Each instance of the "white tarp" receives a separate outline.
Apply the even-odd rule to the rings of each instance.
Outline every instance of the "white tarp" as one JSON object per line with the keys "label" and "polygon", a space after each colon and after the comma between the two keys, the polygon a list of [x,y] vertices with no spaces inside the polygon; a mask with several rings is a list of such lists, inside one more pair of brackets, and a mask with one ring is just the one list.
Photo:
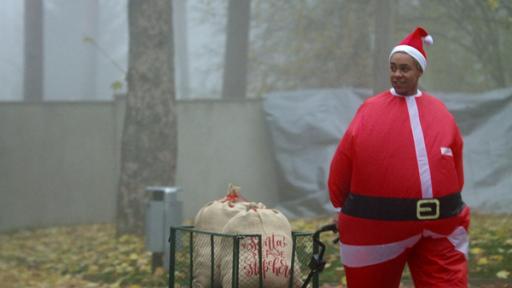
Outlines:
{"label": "white tarp", "polygon": [[[279,168],[280,190],[281,191],[279,208],[291,217],[305,217],[323,214],[333,210],[329,200],[326,185],[331,158],[341,137],[359,106],[370,94],[369,90],[346,89],[287,92],[278,92],[267,95],[263,103],[267,123],[272,138],[276,160]],[[503,212],[512,213],[512,88],[478,94],[460,93],[430,93],[443,101],[454,115],[463,134],[465,143],[464,151],[465,185],[463,191],[464,201],[475,210],[494,213]]]}

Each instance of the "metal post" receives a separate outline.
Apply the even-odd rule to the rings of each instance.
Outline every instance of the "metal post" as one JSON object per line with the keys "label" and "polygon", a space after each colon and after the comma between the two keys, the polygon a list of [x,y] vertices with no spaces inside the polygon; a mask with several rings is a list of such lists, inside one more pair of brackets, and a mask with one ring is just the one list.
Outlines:
{"label": "metal post", "polygon": [[174,288],[175,286],[175,269],[176,245],[176,232],[175,228],[171,227],[170,230],[170,236],[169,240],[170,244],[170,248],[169,267],[169,286],[170,288]]}
{"label": "metal post", "polygon": [[239,287],[239,279],[238,275],[239,267],[239,249],[240,241],[242,237],[236,234],[233,238],[233,261],[232,266],[233,264],[232,271],[232,287],[235,288]]}
{"label": "metal post", "polygon": [[169,227],[181,225],[182,221],[182,203],[178,200],[177,196],[181,188],[177,187],[147,187],[146,192],[149,200],[146,207],[145,222],[145,248],[152,252],[152,269],[154,271],[158,267],[164,266],[169,271],[170,246],[168,244],[170,233]]}

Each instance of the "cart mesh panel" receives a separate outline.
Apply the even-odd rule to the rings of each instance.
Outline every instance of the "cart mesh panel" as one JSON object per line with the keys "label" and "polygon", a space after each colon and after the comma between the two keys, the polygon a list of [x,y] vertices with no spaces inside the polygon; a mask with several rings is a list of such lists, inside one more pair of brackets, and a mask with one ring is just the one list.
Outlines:
{"label": "cart mesh panel", "polygon": [[[263,287],[261,270],[266,268],[263,262],[261,235],[236,235],[206,232],[197,230],[190,226],[171,227],[170,246],[171,244],[169,283],[169,287],[220,287],[224,284],[228,287]],[[300,287],[310,271],[308,267],[313,251],[312,233],[305,233],[293,232],[292,236],[293,242],[293,253],[290,270],[286,273],[291,277],[287,287]],[[317,282],[313,281],[307,287],[318,287]]]}
{"label": "cart mesh panel", "polygon": [[[312,238],[312,234],[310,233],[293,232],[292,235],[294,243],[294,257],[292,265],[294,267],[292,276],[292,283],[290,287],[302,287],[302,283],[307,277],[311,269],[308,266],[311,260],[314,250]],[[318,287],[318,275],[311,280],[307,287]]]}

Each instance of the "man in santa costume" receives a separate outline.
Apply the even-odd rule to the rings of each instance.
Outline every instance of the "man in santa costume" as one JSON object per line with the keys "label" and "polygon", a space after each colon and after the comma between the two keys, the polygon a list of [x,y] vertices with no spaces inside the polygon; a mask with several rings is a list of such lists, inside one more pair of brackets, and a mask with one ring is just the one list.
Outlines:
{"label": "man in santa costume", "polygon": [[405,264],[409,266],[416,287],[467,287],[467,273],[468,231],[470,212],[463,202],[460,193],[464,184],[462,151],[463,140],[453,117],[442,102],[424,91],[418,90],[418,82],[427,66],[427,56],[423,48],[423,43],[432,44],[432,37],[422,28],[418,27],[392,50],[389,57],[391,89],[368,99],[361,105],[345,133],[332,160],[328,183],[331,201],[334,206],[341,209],[338,220],[341,246],[341,258],[345,269],[348,288],[398,287]]}

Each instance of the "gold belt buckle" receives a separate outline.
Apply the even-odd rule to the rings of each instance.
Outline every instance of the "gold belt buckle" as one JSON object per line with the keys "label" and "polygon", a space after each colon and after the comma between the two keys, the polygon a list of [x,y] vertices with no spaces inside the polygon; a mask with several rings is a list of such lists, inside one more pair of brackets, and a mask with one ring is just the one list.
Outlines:
{"label": "gold belt buckle", "polygon": [[440,203],[438,199],[422,199],[417,201],[417,207],[416,211],[417,215],[417,219],[422,220],[429,220],[438,219],[440,215]]}

